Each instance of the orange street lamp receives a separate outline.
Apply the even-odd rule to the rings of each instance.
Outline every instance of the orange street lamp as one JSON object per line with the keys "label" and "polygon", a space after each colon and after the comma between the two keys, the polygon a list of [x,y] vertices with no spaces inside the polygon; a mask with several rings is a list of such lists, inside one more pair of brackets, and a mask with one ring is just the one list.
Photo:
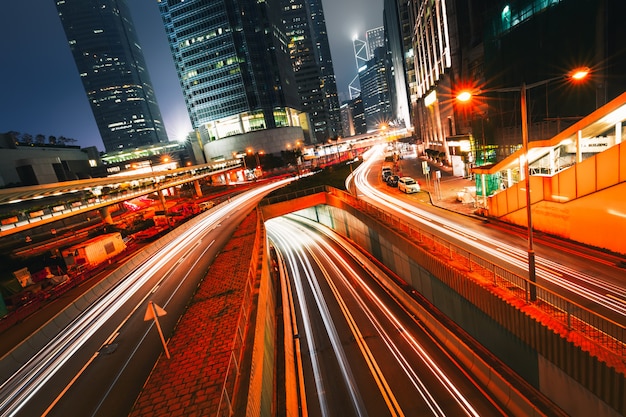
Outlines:
{"label": "orange street lamp", "polygon": [[468,91],[463,91],[457,95],[456,99],[462,102],[466,102],[469,101],[472,97],[472,93]]}
{"label": "orange street lamp", "polygon": [[[527,93],[528,90],[545,85],[553,81],[570,79],[576,81],[580,81],[586,78],[591,72],[588,67],[582,67],[573,70],[565,76],[555,77],[529,84],[524,83],[519,87],[489,89],[484,92],[498,92],[502,93],[511,92],[519,92],[521,98],[520,109],[521,107],[522,140],[522,144],[524,151],[524,167],[526,208],[528,236],[527,240],[528,246],[527,250],[528,256],[528,278],[531,283],[529,290],[530,301],[536,301],[536,269],[534,248],[530,188],[530,176],[528,136]],[[456,97],[458,101],[465,102],[470,100],[474,94],[471,91],[465,90],[459,93]],[[478,90],[478,94],[484,93]]]}
{"label": "orange street lamp", "polygon": [[570,73],[570,78],[571,78],[577,81],[585,79],[590,73],[591,72],[590,68],[586,67],[582,67],[574,70]]}

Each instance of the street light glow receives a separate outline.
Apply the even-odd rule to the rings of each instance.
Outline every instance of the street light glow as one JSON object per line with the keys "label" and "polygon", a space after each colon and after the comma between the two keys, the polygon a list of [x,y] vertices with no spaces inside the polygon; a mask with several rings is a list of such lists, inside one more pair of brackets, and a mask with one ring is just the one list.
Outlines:
{"label": "street light glow", "polygon": [[457,95],[457,100],[458,100],[462,102],[466,102],[470,100],[473,94],[468,91],[463,91]]}
{"label": "street light glow", "polygon": [[578,68],[572,71],[570,77],[575,80],[581,80],[585,78],[589,75],[590,71],[591,70],[587,67],[581,67],[583,68]]}

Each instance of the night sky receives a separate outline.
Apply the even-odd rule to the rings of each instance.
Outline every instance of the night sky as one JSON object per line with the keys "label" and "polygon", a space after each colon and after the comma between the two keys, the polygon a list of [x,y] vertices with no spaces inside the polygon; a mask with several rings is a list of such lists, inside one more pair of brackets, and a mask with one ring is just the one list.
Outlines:
{"label": "night sky", "polygon": [[[16,131],[33,135],[42,134],[47,137],[51,135],[76,139],[80,147],[95,146],[100,150],[104,149],[61,24],[57,14],[54,0],[18,0],[3,2],[0,18],[0,57],[0,133]],[[183,139],[191,129],[190,123],[160,16],[156,0],[128,0],[168,136],[170,140]],[[351,39],[355,35],[364,40],[366,30],[383,25],[383,0],[323,0],[334,68],[341,100],[348,99],[348,84],[356,74],[356,67]]]}

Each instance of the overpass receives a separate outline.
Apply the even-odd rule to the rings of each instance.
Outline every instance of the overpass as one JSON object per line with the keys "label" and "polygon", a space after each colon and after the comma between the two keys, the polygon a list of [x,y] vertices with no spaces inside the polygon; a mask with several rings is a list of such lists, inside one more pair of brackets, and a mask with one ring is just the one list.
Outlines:
{"label": "overpass", "polygon": [[[501,361],[572,416],[605,415],[623,415],[626,411],[626,398],[622,395],[626,382],[626,330],[624,326],[571,301],[561,295],[465,250],[419,227],[351,195],[332,188],[317,188],[310,193],[264,199],[261,204],[262,218],[267,219],[292,212],[325,225],[349,239],[406,282],[407,289],[418,293],[480,343]],[[469,357],[472,353],[464,352],[459,360],[482,375],[488,385],[495,384],[496,369],[486,372]],[[529,288],[536,284],[537,301],[529,302]],[[452,350],[460,354],[459,349],[451,340],[446,340]],[[438,326],[425,320],[427,326]]]}
{"label": "overpass", "polygon": [[[104,222],[111,222],[108,207],[140,196],[156,193],[159,197],[163,206],[165,206],[163,194],[164,190],[187,183],[193,182],[196,194],[201,195],[198,181],[210,177],[220,176],[242,167],[240,159],[167,170],[158,170],[140,174],[81,180],[4,189],[0,189],[0,205],[5,205],[5,210],[10,210],[11,205],[27,204],[27,208],[2,219],[0,227],[0,238],[83,213],[99,210]],[[64,202],[48,202],[46,198],[64,196]]]}
{"label": "overpass", "polygon": [[[411,310],[483,385],[500,392],[497,397],[520,408],[518,415],[536,415],[525,412],[529,401],[520,399],[520,393],[508,387],[505,370],[490,367],[440,323],[430,319],[425,307],[414,301],[414,294],[422,297],[527,382],[548,397],[571,416],[617,416],[626,413],[625,382],[626,333],[623,326],[584,308],[537,284],[538,301],[530,303],[528,297],[529,282],[523,277],[502,268],[390,213],[339,190],[322,187],[288,196],[265,199],[259,206],[264,219],[294,213],[325,225],[353,241],[383,266],[404,281],[404,287],[390,288],[396,297],[411,303]],[[241,348],[248,346],[257,355],[268,342],[267,334],[273,334],[271,315],[274,310],[261,303],[270,303],[272,285],[268,281],[268,248],[264,244],[262,249],[253,249],[249,268],[240,268],[247,275],[260,277],[257,311],[267,313],[255,320],[255,344],[236,344]],[[142,252],[124,267],[127,271],[140,264],[162,245],[193,225],[192,221],[155,242],[152,249]],[[116,271],[97,291],[103,291],[115,284],[124,271]],[[222,394],[218,393],[217,399],[232,395],[229,386],[233,376],[227,373]],[[254,247],[265,242],[262,225],[256,231]],[[256,381],[254,395],[276,388],[274,384],[261,389],[262,382]],[[51,323],[60,328],[63,320],[69,320],[68,315],[62,313]],[[250,298],[242,304],[240,317],[246,317]],[[233,338],[240,341],[241,329]],[[43,328],[40,333],[54,334]],[[257,370],[254,376],[265,375]],[[229,365],[228,370],[240,369]]]}
{"label": "overpass", "polygon": [[[550,139],[529,142],[528,159],[530,170],[530,197],[534,229],[557,236],[622,254],[626,253],[626,212],[624,202],[626,191],[626,144],[623,140],[626,115],[626,92]],[[524,149],[520,149],[502,161],[492,165],[474,168],[473,172],[478,175],[477,188],[487,191],[484,206],[488,216],[523,226],[527,226],[524,162]]]}

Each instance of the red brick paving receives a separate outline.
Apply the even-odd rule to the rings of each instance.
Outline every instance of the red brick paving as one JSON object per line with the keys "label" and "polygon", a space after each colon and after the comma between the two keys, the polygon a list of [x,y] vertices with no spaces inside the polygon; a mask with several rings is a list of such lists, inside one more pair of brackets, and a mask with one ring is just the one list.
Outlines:
{"label": "red brick paving", "polygon": [[236,333],[254,248],[257,220],[257,214],[255,210],[242,223],[214,262],[191,302],[168,343],[168,348],[171,356],[169,360],[162,355],[152,372],[131,412],[130,417],[187,416],[199,416],[216,415]]}

